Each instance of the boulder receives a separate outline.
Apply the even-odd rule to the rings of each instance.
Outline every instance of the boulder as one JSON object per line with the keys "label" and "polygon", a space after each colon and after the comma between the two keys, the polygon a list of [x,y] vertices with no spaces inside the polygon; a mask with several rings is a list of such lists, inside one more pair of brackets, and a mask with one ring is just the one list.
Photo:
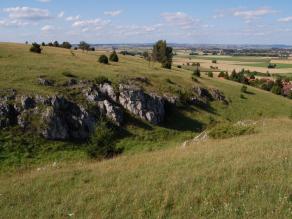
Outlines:
{"label": "boulder", "polygon": [[93,131],[95,123],[95,118],[89,115],[87,111],[83,108],[74,103],[69,101],[63,97],[53,97],[51,103],[51,107],[48,107],[42,116],[43,122],[43,128],[40,133],[47,139],[54,140],[58,140],[79,139],[77,140],[87,139]]}
{"label": "boulder", "polygon": [[35,107],[36,106],[36,102],[35,102],[34,98],[27,96],[22,96],[21,99],[21,103],[22,107],[26,110],[27,109],[31,109]]}
{"label": "boulder", "polygon": [[104,95],[105,98],[109,98],[111,100],[115,102],[117,102],[118,98],[115,92],[113,87],[109,84],[107,83],[103,83],[105,84],[100,84],[99,86],[99,90],[102,95]]}
{"label": "boulder", "polygon": [[102,101],[104,99],[101,94],[102,93],[98,92],[97,88],[94,86],[87,88],[83,90],[83,93],[86,99],[90,102]]}
{"label": "boulder", "polygon": [[101,113],[111,120],[117,125],[119,126],[123,123],[124,119],[124,115],[123,111],[120,107],[113,103],[107,100],[103,100],[105,101],[98,101],[98,107]]}
{"label": "boulder", "polygon": [[39,85],[40,84],[46,86],[53,86],[55,82],[52,80],[46,79],[39,77],[41,78],[38,78]]}
{"label": "boulder", "polygon": [[73,78],[70,79],[64,83],[64,86],[73,86],[78,84],[78,80]]}
{"label": "boulder", "polygon": [[220,90],[216,89],[209,89],[209,91],[211,95],[214,100],[223,102],[224,104],[228,104],[228,102],[225,97],[224,95]]}
{"label": "boulder", "polygon": [[224,104],[228,104],[228,102],[225,97],[223,93],[220,90],[212,88],[209,89],[200,87],[194,87],[193,90],[197,97],[198,97],[205,100],[210,101],[220,101],[224,103]]}
{"label": "boulder", "polygon": [[14,125],[17,123],[17,119],[18,113],[14,106],[11,104],[6,103],[8,102],[1,102],[0,105],[0,128],[3,128]]}
{"label": "boulder", "polygon": [[122,85],[122,83],[119,87],[120,94],[119,97],[119,103],[126,109],[131,113],[153,124],[157,124],[161,123],[164,119],[165,114],[164,103],[163,98],[155,95],[153,94],[148,94],[144,93],[144,91],[138,88],[132,86],[126,85]]}
{"label": "boulder", "polygon": [[36,103],[37,103],[49,106],[51,105],[52,98],[50,97],[45,97],[38,95],[36,95],[35,99]]}

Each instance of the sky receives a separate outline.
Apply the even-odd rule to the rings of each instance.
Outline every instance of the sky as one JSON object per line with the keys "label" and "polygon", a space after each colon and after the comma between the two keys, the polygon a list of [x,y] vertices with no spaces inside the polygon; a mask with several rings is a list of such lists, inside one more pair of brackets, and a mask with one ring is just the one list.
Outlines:
{"label": "sky", "polygon": [[131,0],[0,0],[0,42],[48,42],[56,40],[60,42],[67,41],[74,43],[85,41],[89,43],[152,43],[163,38],[172,43],[217,44],[281,44],[292,45],[292,0],[171,0],[149,0],[145,1]]}

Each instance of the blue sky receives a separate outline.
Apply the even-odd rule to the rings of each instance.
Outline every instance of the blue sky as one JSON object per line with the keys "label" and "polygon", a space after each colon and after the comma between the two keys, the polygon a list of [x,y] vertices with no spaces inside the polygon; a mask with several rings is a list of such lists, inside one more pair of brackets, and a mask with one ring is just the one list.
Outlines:
{"label": "blue sky", "polygon": [[75,43],[84,40],[90,43],[145,43],[165,39],[169,42],[186,43],[254,44],[287,44],[292,45],[292,0],[204,0],[179,0],[175,1],[165,0],[150,0],[146,1],[124,0],[43,0],[0,0],[0,41],[22,42],[27,41],[68,41]]}

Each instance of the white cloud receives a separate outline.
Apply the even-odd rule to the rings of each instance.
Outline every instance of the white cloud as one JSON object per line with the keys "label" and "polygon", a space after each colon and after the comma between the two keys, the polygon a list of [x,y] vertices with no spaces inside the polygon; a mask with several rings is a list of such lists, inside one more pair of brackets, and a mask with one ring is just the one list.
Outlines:
{"label": "white cloud", "polygon": [[51,25],[46,25],[42,27],[41,30],[41,31],[48,32],[56,29],[55,28],[55,27]]}
{"label": "white cloud", "polygon": [[122,10],[118,10],[114,11],[107,11],[103,13],[108,16],[114,16],[112,17],[120,15],[122,12]]}
{"label": "white cloud", "polygon": [[5,7],[4,12],[8,13],[9,18],[20,20],[37,20],[46,19],[50,18],[49,11],[45,9],[34,8],[26,7],[16,7],[12,8],[6,8]]}
{"label": "white cloud", "polygon": [[287,17],[278,19],[279,22],[285,22],[283,23],[291,22],[292,20],[292,16]]}
{"label": "white cloud", "polygon": [[110,20],[104,20],[100,19],[96,18],[98,19],[86,20],[79,20],[75,21],[72,25],[74,27],[80,27],[84,29],[87,28],[91,28],[93,27],[95,29],[101,29],[103,28],[110,23]]}
{"label": "white cloud", "polygon": [[161,15],[167,23],[172,24],[170,25],[175,25],[179,26],[184,29],[188,29],[191,28],[201,20],[197,19],[196,19],[183,12],[176,12],[174,13],[162,13]]}
{"label": "white cloud", "polygon": [[238,17],[242,17],[246,22],[250,22],[250,21],[263,16],[271,14],[276,13],[276,11],[269,8],[257,8],[259,9],[251,10],[234,10],[233,12],[233,16]]}
{"label": "white cloud", "polygon": [[25,26],[29,24],[28,22],[25,22],[17,20],[13,20],[9,19],[11,20],[0,20],[0,27],[20,27]]}
{"label": "white cloud", "polygon": [[80,19],[80,17],[78,14],[77,16],[73,17],[75,16],[70,16],[65,19],[68,21],[76,21]]}
{"label": "white cloud", "polygon": [[64,15],[65,14],[64,11],[62,11],[58,14],[58,18],[62,18]]}

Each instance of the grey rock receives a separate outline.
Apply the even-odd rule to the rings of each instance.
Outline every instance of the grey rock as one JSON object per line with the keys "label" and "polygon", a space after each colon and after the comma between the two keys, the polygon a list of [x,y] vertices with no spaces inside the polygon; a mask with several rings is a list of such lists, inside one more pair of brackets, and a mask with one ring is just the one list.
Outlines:
{"label": "grey rock", "polygon": [[3,128],[14,125],[17,123],[17,119],[18,113],[12,104],[8,104],[7,102],[1,102],[0,105],[0,128]]}
{"label": "grey rock", "polygon": [[35,102],[34,98],[27,96],[22,96],[21,99],[21,103],[23,108],[26,109],[31,109],[35,107],[36,106],[36,102]]}
{"label": "grey rock", "polygon": [[104,100],[104,99],[101,94],[94,85],[93,87],[90,87],[83,90],[83,93],[85,97],[88,101],[93,102]]}
{"label": "grey rock", "polygon": [[194,87],[193,90],[197,97],[204,99],[208,101],[220,101],[224,103],[224,104],[228,104],[228,102],[225,97],[223,93],[220,90],[212,88],[207,89],[207,88],[198,87]]}
{"label": "grey rock", "polygon": [[164,95],[163,97],[165,101],[166,102],[170,104],[172,104],[176,105],[179,101],[179,97],[175,96]]}
{"label": "grey rock", "polygon": [[119,103],[126,109],[131,113],[153,124],[157,124],[161,123],[164,119],[165,114],[164,103],[163,98],[155,95],[153,94],[146,94],[143,90],[127,85],[122,85],[122,83],[119,87],[120,92],[119,99]]}
{"label": "grey rock", "polygon": [[101,93],[106,97],[104,98],[108,98],[115,102],[117,102],[118,98],[115,92],[113,87],[109,84],[107,83],[103,83],[105,84],[100,84],[99,87],[100,94]]}
{"label": "grey rock", "polygon": [[87,139],[94,130],[95,122],[95,118],[89,115],[87,111],[83,108],[74,103],[69,101],[63,97],[53,97],[51,103],[51,107],[48,107],[42,116],[43,122],[44,124],[41,133],[46,139],[55,140],[80,139],[78,140]]}
{"label": "grey rock", "polygon": [[107,100],[103,100],[105,101],[98,101],[98,107],[101,113],[105,115],[108,118],[113,121],[116,125],[120,126],[123,123],[124,119],[124,115],[123,111],[120,107],[113,103]]}
{"label": "grey rock", "polygon": [[49,106],[51,105],[52,98],[50,97],[45,97],[38,95],[36,95],[35,99],[36,103],[37,103]]}
{"label": "grey rock", "polygon": [[39,85],[40,84],[46,86],[53,86],[55,82],[52,80],[46,79],[39,77],[41,78],[38,78]]}
{"label": "grey rock", "polygon": [[78,80],[73,78],[69,79],[66,83],[65,81],[64,86],[73,86],[78,84]]}

